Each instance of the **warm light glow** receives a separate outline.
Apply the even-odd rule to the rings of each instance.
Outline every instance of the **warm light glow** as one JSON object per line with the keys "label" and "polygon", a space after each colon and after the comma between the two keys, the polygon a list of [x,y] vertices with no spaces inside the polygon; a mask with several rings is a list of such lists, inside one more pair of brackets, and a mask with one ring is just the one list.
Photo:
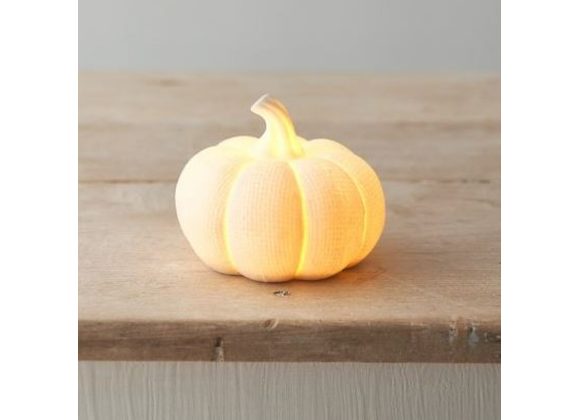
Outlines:
{"label": "warm light glow", "polygon": [[256,154],[263,157],[269,156],[270,157],[286,159],[298,158],[304,155],[304,151],[297,138],[294,127],[288,112],[282,103],[266,94],[261,97],[251,108],[251,111],[263,118],[266,124],[266,129],[259,142],[256,147]]}
{"label": "warm light glow", "polygon": [[302,233],[302,239],[300,255],[294,277],[299,277],[302,273],[303,268],[306,256],[306,253],[309,248],[308,237],[308,217],[306,203],[306,197],[302,187],[300,178],[291,162],[289,164],[294,174],[300,196],[301,204]]}
{"label": "warm light glow", "polygon": [[282,103],[265,94],[250,109],[265,120],[266,130],[260,138],[245,136],[228,139],[195,155],[184,168],[176,186],[176,208],[179,221],[185,235],[200,259],[213,269],[228,274],[240,274],[258,281],[286,281],[294,278],[313,280],[329,277],[359,262],[368,255],[377,242],[384,228],[386,211],[383,191],[378,177],[365,161],[337,142],[325,139],[307,141],[297,136],[288,112]]}

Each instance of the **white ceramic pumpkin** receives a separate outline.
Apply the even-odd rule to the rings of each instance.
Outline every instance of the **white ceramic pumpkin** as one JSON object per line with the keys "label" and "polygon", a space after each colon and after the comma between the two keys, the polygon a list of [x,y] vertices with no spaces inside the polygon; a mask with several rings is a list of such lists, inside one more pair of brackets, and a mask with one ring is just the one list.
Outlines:
{"label": "white ceramic pumpkin", "polygon": [[195,252],[204,263],[216,271],[228,274],[240,274],[257,281],[276,282],[294,279],[316,280],[326,278],[356,264],[366,257],[376,244],[383,230],[386,216],[385,200],[380,181],[372,169],[365,161],[337,142],[325,139],[305,140],[297,136],[286,108],[278,101],[265,94],[250,109],[266,121],[266,129],[261,138],[243,136],[231,138],[197,153],[185,166],[178,180],[176,190],[176,210],[181,228]]}

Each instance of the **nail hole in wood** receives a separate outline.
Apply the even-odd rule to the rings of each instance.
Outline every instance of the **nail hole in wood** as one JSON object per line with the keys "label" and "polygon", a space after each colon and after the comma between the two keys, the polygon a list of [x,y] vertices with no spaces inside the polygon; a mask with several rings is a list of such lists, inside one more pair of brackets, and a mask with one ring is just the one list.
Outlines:
{"label": "nail hole in wood", "polygon": [[216,340],[214,347],[214,355],[213,360],[219,362],[223,362],[225,359],[224,354],[223,339],[219,336]]}

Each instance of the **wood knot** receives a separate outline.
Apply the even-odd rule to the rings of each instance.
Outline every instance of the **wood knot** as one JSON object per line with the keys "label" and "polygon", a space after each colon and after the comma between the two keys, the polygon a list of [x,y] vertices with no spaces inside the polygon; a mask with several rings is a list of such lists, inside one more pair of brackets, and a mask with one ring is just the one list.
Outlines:
{"label": "wood knot", "polygon": [[277,319],[268,319],[263,323],[263,327],[268,330],[272,330],[276,328],[279,322]]}
{"label": "wood knot", "polygon": [[496,343],[500,343],[501,341],[501,335],[499,334],[487,332],[484,335],[485,341],[487,342]]}
{"label": "wood knot", "polygon": [[457,326],[455,322],[451,322],[449,326],[448,333],[448,339],[450,344],[451,344],[457,339],[458,335],[458,331]]}
{"label": "wood knot", "polygon": [[471,348],[475,346],[479,343],[480,339],[477,333],[476,328],[475,326],[469,326],[467,330],[468,332],[468,344]]}
{"label": "wood knot", "polygon": [[152,84],[165,87],[169,87],[180,86],[184,83],[180,81],[175,79],[169,78],[163,78],[161,79],[154,80],[153,79]]}

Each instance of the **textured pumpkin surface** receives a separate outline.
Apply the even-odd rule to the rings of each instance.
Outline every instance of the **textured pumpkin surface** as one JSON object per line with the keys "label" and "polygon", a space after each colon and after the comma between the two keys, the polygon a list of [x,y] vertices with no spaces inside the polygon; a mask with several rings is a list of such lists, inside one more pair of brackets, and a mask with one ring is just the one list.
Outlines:
{"label": "textured pumpkin surface", "polygon": [[305,140],[297,136],[287,112],[283,104],[265,95],[252,107],[252,111],[263,117],[266,122],[266,131],[261,138],[245,136],[231,138],[198,153],[186,164],[179,178],[176,189],[176,209],[181,228],[196,253],[205,264],[217,271],[229,274],[241,274],[257,281],[284,281],[295,279],[313,280],[327,278],[363,260],[377,243],[385,225],[385,199],[378,176],[365,161],[337,142],[325,139]]}

